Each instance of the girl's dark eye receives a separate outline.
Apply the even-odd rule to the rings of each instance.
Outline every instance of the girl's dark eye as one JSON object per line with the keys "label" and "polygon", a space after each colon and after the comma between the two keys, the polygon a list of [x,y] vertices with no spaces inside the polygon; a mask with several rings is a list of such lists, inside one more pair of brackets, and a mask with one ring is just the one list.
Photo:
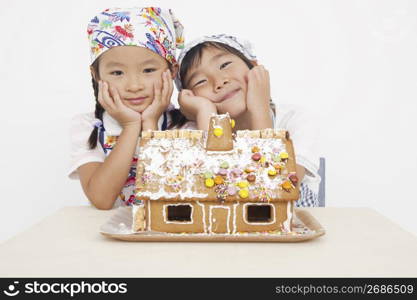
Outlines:
{"label": "girl's dark eye", "polygon": [[145,73],[151,73],[156,71],[156,69],[154,68],[147,68],[142,71]]}
{"label": "girl's dark eye", "polygon": [[196,87],[196,86],[201,84],[205,82],[207,80],[202,80],[198,81],[198,82],[194,84],[194,87]]}
{"label": "girl's dark eye", "polygon": [[120,76],[124,73],[122,71],[116,70],[118,71],[113,71],[109,74],[117,76]]}
{"label": "girl's dark eye", "polygon": [[226,63],[221,64],[220,69],[222,69],[226,67],[227,65],[231,64],[230,60],[229,62],[224,62]]}

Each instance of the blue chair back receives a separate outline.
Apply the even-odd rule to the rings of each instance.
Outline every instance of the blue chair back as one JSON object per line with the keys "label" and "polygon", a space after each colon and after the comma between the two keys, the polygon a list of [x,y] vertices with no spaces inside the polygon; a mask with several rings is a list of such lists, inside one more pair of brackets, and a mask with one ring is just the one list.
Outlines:
{"label": "blue chair back", "polygon": [[318,195],[319,207],[325,207],[325,158],[321,157],[320,156],[320,161],[319,168],[318,172],[321,178],[321,182],[320,182]]}

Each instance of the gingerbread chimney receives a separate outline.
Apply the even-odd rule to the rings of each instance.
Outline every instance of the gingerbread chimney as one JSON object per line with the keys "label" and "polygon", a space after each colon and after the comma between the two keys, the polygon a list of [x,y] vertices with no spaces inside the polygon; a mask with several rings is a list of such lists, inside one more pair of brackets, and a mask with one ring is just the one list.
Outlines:
{"label": "gingerbread chimney", "polygon": [[228,151],[233,150],[232,128],[231,121],[230,117],[228,113],[220,115],[212,115],[210,119],[206,147],[206,151]]}

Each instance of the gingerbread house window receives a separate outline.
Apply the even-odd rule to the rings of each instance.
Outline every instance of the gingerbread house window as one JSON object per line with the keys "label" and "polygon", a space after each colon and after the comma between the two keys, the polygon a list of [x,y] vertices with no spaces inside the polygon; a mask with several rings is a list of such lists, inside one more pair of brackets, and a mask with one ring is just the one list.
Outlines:
{"label": "gingerbread house window", "polygon": [[270,205],[247,205],[247,219],[248,223],[268,223],[272,221],[272,206]]}
{"label": "gingerbread house window", "polygon": [[190,205],[168,205],[167,208],[167,220],[173,222],[190,222],[191,220],[192,210],[192,206]]}

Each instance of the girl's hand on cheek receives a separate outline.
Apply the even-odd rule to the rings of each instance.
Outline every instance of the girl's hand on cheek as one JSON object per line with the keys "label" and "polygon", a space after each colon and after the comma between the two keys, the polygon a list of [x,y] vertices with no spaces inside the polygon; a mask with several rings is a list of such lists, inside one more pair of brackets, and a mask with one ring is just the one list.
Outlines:
{"label": "girl's hand on cheek", "polygon": [[269,116],[269,112],[270,106],[269,104],[271,96],[270,95],[270,83],[269,72],[261,65],[259,65],[254,67],[248,72],[247,77],[247,81],[248,85],[247,90],[247,106],[249,113],[256,116],[261,117],[266,115]]}
{"label": "girl's hand on cheek", "polygon": [[142,130],[147,130],[149,129],[154,130],[158,130],[157,125],[158,121],[160,117],[163,113],[168,108],[173,91],[173,83],[170,71],[168,70],[162,73],[162,83],[158,82],[154,84],[154,98],[152,102],[142,113],[142,123],[143,127]]}
{"label": "girl's hand on cheek", "polygon": [[141,114],[124,105],[118,92],[116,88],[111,86],[105,81],[99,81],[99,87],[98,100],[99,102],[109,115],[119,122],[120,125],[124,128],[127,126],[140,126],[141,122]]}
{"label": "girl's hand on cheek", "polygon": [[183,89],[179,94],[178,102],[180,106],[180,110],[188,120],[197,120],[197,118],[203,114],[207,114],[209,117],[213,113],[217,113],[217,109],[214,103],[208,99],[200,96],[195,96],[193,92],[187,89]]}

